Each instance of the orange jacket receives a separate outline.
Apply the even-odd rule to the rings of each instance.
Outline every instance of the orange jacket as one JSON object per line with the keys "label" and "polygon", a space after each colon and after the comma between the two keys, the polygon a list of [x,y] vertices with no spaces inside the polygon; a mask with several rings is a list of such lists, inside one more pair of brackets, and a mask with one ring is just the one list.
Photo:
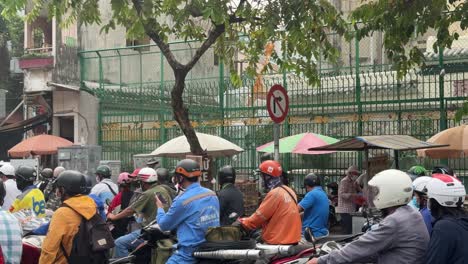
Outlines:
{"label": "orange jacket", "polygon": [[[293,190],[286,186],[276,187],[268,193],[256,212],[247,218],[241,219],[242,225],[248,229],[256,229],[262,227],[262,239],[268,244],[282,245],[295,244],[299,242],[301,238],[301,231],[302,225],[299,211],[297,205],[297,196]],[[291,195],[295,197],[293,201]],[[286,191],[288,190],[290,194]]]}
{"label": "orange jacket", "polygon": [[91,197],[80,195],[67,199],[64,203],[76,210],[80,215],[71,209],[66,207],[59,207],[55,212],[51,220],[49,230],[42,246],[41,255],[39,262],[39,264],[47,264],[51,263],[58,264],[67,264],[66,260],[60,245],[62,243],[67,252],[68,256],[70,254],[74,237],[78,230],[83,217],[89,220],[96,212],[96,204]]}

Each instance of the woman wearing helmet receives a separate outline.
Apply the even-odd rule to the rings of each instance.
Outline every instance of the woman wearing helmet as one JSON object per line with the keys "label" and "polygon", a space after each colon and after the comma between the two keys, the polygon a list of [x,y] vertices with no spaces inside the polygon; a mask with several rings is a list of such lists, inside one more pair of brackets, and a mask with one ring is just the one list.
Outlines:
{"label": "woman wearing helmet", "polygon": [[[109,213],[113,213],[116,208],[120,207],[117,213],[122,211],[129,206],[130,200],[133,195],[133,191],[131,190],[130,185],[133,180],[134,179],[128,176],[131,175],[127,172],[122,172],[119,176],[117,182],[119,186],[119,192],[114,198],[110,204],[108,210]],[[114,221],[114,228],[112,231],[113,236],[115,239],[126,234],[128,225],[130,221],[134,220],[133,216],[129,217]]]}
{"label": "woman wearing helmet", "polygon": [[[262,239],[266,244],[283,245],[297,244],[301,239],[302,224],[297,204],[297,197],[294,191],[290,188],[283,185],[281,180],[282,170],[281,165],[276,161],[268,160],[261,163],[259,167],[263,179],[264,187],[268,192],[256,212],[247,218],[239,219],[241,225],[248,230],[252,230],[262,228]],[[286,219],[289,221],[284,221]]]}
{"label": "woman wearing helmet", "polygon": [[407,205],[412,196],[412,183],[408,175],[404,172],[397,170],[391,169],[380,172],[369,181],[369,187],[373,194],[373,202],[377,209],[381,210],[384,218],[376,228],[364,234],[356,240],[348,244],[342,249],[333,251],[327,255],[319,258],[315,258],[308,262],[308,264],[323,263],[337,264],[344,263],[360,263],[375,262],[375,256],[378,264],[420,264],[424,263],[424,257],[429,241],[429,235],[423,221],[421,216],[418,212]]}
{"label": "woman wearing helmet", "polygon": [[413,181],[413,199],[411,203],[421,214],[428,230],[429,234],[431,233],[432,229],[432,217],[430,212],[427,206],[427,193],[426,184],[433,178],[426,176],[422,176],[417,178]]}
{"label": "woman wearing helmet", "polygon": [[216,194],[212,191],[201,186],[199,182],[199,178],[202,174],[200,166],[195,160],[185,159],[176,164],[175,175],[178,183],[186,190],[176,198],[168,211],[164,211],[164,205],[159,196],[156,196],[157,212],[157,222],[163,231],[177,230],[178,245],[177,250],[168,260],[166,264],[176,264],[181,263],[188,264],[197,263],[197,261],[193,256],[193,252],[197,250],[198,246],[205,242],[205,234],[209,227],[219,227],[219,202]]}
{"label": "woman wearing helmet", "polygon": [[426,185],[428,200],[429,198],[428,206],[432,215],[435,219],[428,250],[427,250],[425,263],[430,264],[440,263],[463,264],[467,263],[468,259],[468,245],[465,240],[468,238],[468,217],[466,212],[463,208],[463,204],[466,196],[466,190],[463,184],[459,180],[452,176],[448,175],[439,174],[434,176]]}

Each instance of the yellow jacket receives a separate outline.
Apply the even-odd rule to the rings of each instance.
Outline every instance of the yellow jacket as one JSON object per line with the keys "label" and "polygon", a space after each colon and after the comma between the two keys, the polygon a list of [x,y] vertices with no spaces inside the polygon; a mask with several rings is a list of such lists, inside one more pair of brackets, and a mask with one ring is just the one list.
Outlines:
{"label": "yellow jacket", "polygon": [[67,256],[70,254],[74,237],[78,230],[83,217],[89,220],[96,212],[96,204],[91,197],[80,195],[67,199],[64,203],[76,210],[80,215],[71,209],[66,207],[59,207],[51,219],[49,230],[42,246],[41,256],[39,262],[41,264],[47,264],[51,263],[60,264],[67,264],[67,262],[60,245],[62,243],[67,252]]}
{"label": "yellow jacket", "polygon": [[45,203],[44,194],[39,189],[35,188],[30,188],[18,196],[13,203],[10,208],[10,212],[14,213],[25,209],[29,209],[33,210],[35,214],[39,217],[45,217]]}

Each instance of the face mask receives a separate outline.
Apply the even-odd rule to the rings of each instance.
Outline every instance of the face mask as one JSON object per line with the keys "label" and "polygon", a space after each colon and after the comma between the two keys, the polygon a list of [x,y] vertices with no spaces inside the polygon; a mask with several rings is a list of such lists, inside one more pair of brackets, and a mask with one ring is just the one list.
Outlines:
{"label": "face mask", "polygon": [[416,197],[414,195],[413,198],[411,202],[410,202],[414,208],[419,209],[420,209],[420,206],[418,202],[417,201]]}
{"label": "face mask", "polygon": [[99,183],[100,181],[100,180],[99,176],[96,176],[96,182]]}

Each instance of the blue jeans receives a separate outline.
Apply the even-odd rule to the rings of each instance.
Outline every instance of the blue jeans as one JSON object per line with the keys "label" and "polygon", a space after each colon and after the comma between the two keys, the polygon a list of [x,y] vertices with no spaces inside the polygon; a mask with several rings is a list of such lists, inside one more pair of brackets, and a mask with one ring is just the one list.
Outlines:
{"label": "blue jeans", "polygon": [[192,256],[193,252],[198,248],[192,248],[182,247],[177,249],[176,249],[172,255],[165,264],[195,264],[199,261]]}
{"label": "blue jeans", "polygon": [[125,257],[129,255],[129,252],[133,251],[139,245],[144,242],[142,239],[138,239],[139,234],[140,236],[141,229],[138,229],[124,236],[120,237],[116,240],[115,241],[114,258],[120,258]]}

